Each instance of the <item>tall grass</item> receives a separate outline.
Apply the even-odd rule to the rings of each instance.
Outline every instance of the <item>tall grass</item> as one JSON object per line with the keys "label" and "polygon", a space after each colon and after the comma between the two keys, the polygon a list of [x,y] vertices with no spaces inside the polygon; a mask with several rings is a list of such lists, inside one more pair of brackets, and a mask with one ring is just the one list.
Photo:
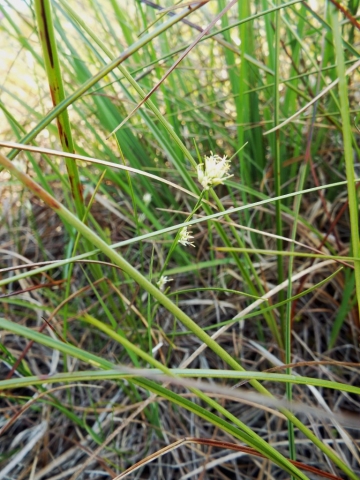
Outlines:
{"label": "tall grass", "polygon": [[[37,0],[33,2],[0,2],[2,36],[8,45],[2,54],[5,68],[0,105],[3,114],[0,161],[2,213],[1,316],[1,419],[0,479],[11,478],[197,478],[360,478],[358,433],[359,383],[356,368],[359,363],[360,250],[358,216],[358,173],[357,115],[359,74],[357,1],[344,10],[336,2],[314,6],[300,1],[211,2],[177,5],[144,0],[124,2]],[[210,165],[226,170],[209,176]]]}

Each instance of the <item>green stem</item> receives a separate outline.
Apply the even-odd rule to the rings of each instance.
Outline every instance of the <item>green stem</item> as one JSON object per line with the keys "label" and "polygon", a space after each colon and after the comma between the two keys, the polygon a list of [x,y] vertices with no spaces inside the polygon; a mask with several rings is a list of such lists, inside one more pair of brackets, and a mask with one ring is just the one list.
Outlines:
{"label": "green stem", "polygon": [[[280,122],[280,94],[279,90],[280,70],[280,12],[278,9],[275,14],[275,71],[274,94],[274,126],[277,126]],[[280,198],[281,192],[281,161],[280,138],[280,132],[278,129],[275,133],[274,150],[274,173],[275,195]],[[282,236],[282,223],[281,200],[275,202],[276,222],[276,233],[278,236]],[[277,259],[277,265],[278,283],[282,283],[284,279],[284,266],[282,257],[280,255]],[[280,307],[279,311],[281,330],[285,333],[285,324],[284,309]],[[280,237],[276,239],[277,250],[282,251],[283,249],[283,241]],[[279,292],[279,302],[284,301],[284,296],[283,292]]]}
{"label": "green stem", "polygon": [[[35,0],[34,4],[38,26],[39,34],[42,46],[44,60],[52,101],[55,108],[65,100],[65,95],[56,42],[50,0]],[[66,157],[65,161],[72,194],[74,200],[77,213],[80,219],[84,217],[84,206],[81,186],[77,164]],[[62,147],[65,152],[74,153],[74,146],[69,117],[66,107],[63,111],[59,112],[56,118],[57,122],[59,135]]]}
{"label": "green stem", "polygon": [[[183,227],[179,229],[170,248],[163,266],[159,275],[159,279],[163,275],[174,251],[178,242],[180,235],[180,233]],[[193,216],[200,207],[201,206],[203,197],[204,197],[205,191],[202,191],[198,200],[195,206],[192,211],[187,218],[186,222],[192,221],[191,220]]]}
{"label": "green stem", "polygon": [[342,123],[346,176],[348,181],[347,185],[349,205],[350,222],[351,230],[351,243],[353,256],[359,260],[354,262],[355,276],[356,294],[359,314],[360,316],[360,249],[359,222],[358,218],[359,210],[357,192],[355,182],[355,173],[351,128],[349,117],[349,107],[347,81],[345,73],[344,55],[341,34],[341,29],[338,18],[338,11],[334,10],[332,16],[334,42],[337,61],[337,68],[339,80],[339,93]]}

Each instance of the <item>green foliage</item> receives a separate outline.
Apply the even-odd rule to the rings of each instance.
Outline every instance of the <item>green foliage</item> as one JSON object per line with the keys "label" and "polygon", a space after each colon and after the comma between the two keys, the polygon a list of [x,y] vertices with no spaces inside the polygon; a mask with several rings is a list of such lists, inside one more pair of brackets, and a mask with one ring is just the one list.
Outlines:
{"label": "green foliage", "polygon": [[[0,315],[0,355],[5,371],[0,389],[21,411],[0,424],[11,448],[0,450],[0,465],[24,475],[21,450],[11,444],[15,434],[12,425],[44,425],[40,405],[46,412],[47,432],[41,440],[45,446],[62,421],[73,434],[64,433],[56,451],[50,440],[49,451],[54,458],[70,451],[64,439],[91,451],[98,467],[113,476],[160,449],[171,440],[195,435],[246,445],[271,462],[268,468],[256,456],[234,465],[259,478],[259,464],[277,478],[308,479],[309,465],[316,463],[320,470],[360,480],[357,445],[337,416],[318,413],[325,435],[299,410],[290,407],[303,401],[305,414],[315,400],[330,412],[333,390],[341,400],[360,393],[347,370],[359,353],[356,339],[360,301],[360,255],[356,158],[360,158],[355,125],[359,56],[354,45],[360,40],[356,22],[357,1],[349,2],[347,16],[330,4],[314,8],[299,1],[211,2],[175,8],[171,1],[156,5],[148,1],[36,0],[22,4],[0,3],[2,36],[9,42],[4,57],[7,67],[1,102],[3,151],[0,155],[2,247]],[[230,391],[231,379],[243,381],[275,410],[262,411],[258,402],[240,411]],[[217,14],[221,21],[204,34],[173,70],[168,71]],[[129,459],[129,452],[138,452],[136,422],[143,427],[141,457]],[[349,343],[356,353],[340,363],[336,351]],[[115,435],[126,431],[133,443],[119,445]],[[186,378],[213,378],[216,383],[196,385]],[[73,480],[93,461],[91,456],[74,471]],[[192,458],[194,470],[205,461],[194,450]],[[116,425],[118,409],[124,414],[121,426]],[[266,372],[267,366],[281,368],[284,372]],[[304,443],[312,450],[307,465]],[[336,430],[329,441],[329,424]],[[287,402],[276,400],[285,393]]]}

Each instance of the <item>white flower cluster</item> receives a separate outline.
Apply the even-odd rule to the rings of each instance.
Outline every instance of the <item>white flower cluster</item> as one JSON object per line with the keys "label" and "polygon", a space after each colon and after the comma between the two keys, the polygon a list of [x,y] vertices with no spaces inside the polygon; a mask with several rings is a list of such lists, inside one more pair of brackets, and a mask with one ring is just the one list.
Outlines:
{"label": "white flower cluster", "polygon": [[152,198],[151,194],[147,192],[147,193],[144,194],[143,199],[144,202],[147,207],[150,203],[152,199]]}
{"label": "white flower cluster", "polygon": [[157,283],[158,288],[162,291],[164,291],[166,283],[170,282],[174,279],[169,278],[166,276],[161,276]]}
{"label": "white flower cluster", "polygon": [[190,245],[194,247],[195,247],[194,243],[192,241],[188,241],[192,238],[194,238],[191,234],[192,232],[187,230],[187,227],[183,227],[180,231],[179,237],[178,239],[178,243],[180,243],[185,246]]}
{"label": "white flower cluster", "polygon": [[221,157],[218,155],[211,153],[210,157],[206,156],[204,158],[204,163],[198,164],[197,169],[198,181],[202,186],[204,190],[208,190],[209,188],[223,183],[223,181],[231,177],[233,175],[227,175],[230,168],[230,162],[227,158],[227,156]]}

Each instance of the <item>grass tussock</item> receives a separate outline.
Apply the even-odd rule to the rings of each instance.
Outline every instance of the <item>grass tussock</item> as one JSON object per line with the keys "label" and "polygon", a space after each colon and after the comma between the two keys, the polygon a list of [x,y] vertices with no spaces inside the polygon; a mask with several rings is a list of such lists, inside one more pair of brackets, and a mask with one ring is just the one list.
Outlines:
{"label": "grass tussock", "polygon": [[25,1],[0,3],[2,49],[0,187],[0,332],[0,480],[91,479],[270,479],[360,479],[359,362],[360,249],[358,209],[359,149],[359,43],[358,0],[347,4],[291,1],[173,3],[144,1]]}

